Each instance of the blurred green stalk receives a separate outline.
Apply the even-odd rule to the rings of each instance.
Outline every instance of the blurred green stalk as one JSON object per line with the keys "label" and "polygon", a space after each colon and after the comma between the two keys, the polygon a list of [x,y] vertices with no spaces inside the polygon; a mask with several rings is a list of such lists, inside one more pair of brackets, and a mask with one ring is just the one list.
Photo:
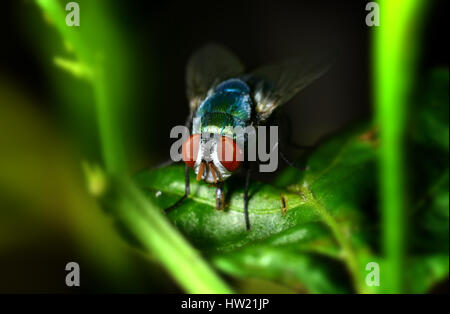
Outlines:
{"label": "blurred green stalk", "polygon": [[408,104],[411,100],[411,94],[419,51],[420,30],[422,22],[423,10],[427,1],[417,0],[384,0],[378,2],[380,6],[380,26],[374,28],[374,69],[375,97],[377,121],[380,131],[380,185],[383,235],[382,245],[386,260],[386,265],[381,270],[381,290],[386,293],[401,293],[403,289],[402,284],[403,278],[405,253],[407,248],[405,227],[407,223],[405,212],[407,204],[405,181],[405,124],[407,116]]}
{"label": "blurred green stalk", "polygon": [[147,199],[141,192],[137,186],[130,180],[125,179],[118,183],[117,187],[121,192],[119,196],[122,199],[114,205],[122,222],[132,227],[131,231],[145,247],[152,252],[156,252],[160,260],[164,262],[164,266],[172,275],[177,282],[189,293],[218,293],[223,294],[232,292],[227,286],[212,270],[196,250],[194,250],[180,233],[173,229],[172,225],[164,218],[153,204],[149,203]]}
{"label": "blurred green stalk", "polygon": [[97,111],[97,116],[101,142],[100,141],[103,161],[109,173],[117,175],[123,174],[126,170],[126,155],[123,135],[120,129],[118,109],[112,96],[109,96],[106,81],[103,70],[104,64],[103,56],[97,55],[85,45],[79,33],[76,28],[67,26],[65,22],[67,12],[62,9],[60,2],[53,0],[36,0],[37,3],[52,21],[64,40],[72,46],[77,62],[71,62],[71,68],[68,67],[68,62],[64,63],[64,61],[59,58],[54,59],[56,63],[70,71],[74,74],[88,79],[93,85],[96,99]]}
{"label": "blurred green stalk", "polygon": [[[112,198],[112,204],[107,204],[116,211],[121,220],[149,251],[153,253],[172,276],[189,293],[232,293],[231,289],[227,286],[208,264],[171,224],[165,218],[158,208],[152,204],[126,175],[127,165],[125,155],[124,137],[122,127],[121,105],[114,96],[112,78],[105,75],[105,55],[98,54],[85,43],[76,29],[65,24],[66,13],[58,1],[54,0],[35,0],[60,33],[65,42],[69,43],[73,49],[76,57],[76,61],[68,61],[61,58],[56,58],[55,63],[78,77],[86,78],[92,85],[95,94],[97,110],[97,119],[99,126],[103,161],[115,194]],[[96,180],[95,176],[87,171],[87,180]],[[105,14],[98,14],[97,18],[105,19]]]}

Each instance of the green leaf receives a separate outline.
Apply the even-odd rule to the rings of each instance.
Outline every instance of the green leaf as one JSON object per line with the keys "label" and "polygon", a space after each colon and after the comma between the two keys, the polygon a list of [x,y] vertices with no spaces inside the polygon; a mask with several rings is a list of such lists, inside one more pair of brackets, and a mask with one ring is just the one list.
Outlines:
{"label": "green leaf", "polygon": [[213,256],[213,263],[227,273],[246,278],[264,278],[286,285],[295,291],[315,293],[342,293],[351,291],[346,269],[340,261],[339,248],[328,229],[322,224],[318,222],[304,224],[288,229],[261,242],[229,253],[220,254]]}
{"label": "green leaf", "polygon": [[[265,239],[271,236],[298,224],[319,220],[317,213],[311,209],[309,204],[298,194],[257,182],[252,183],[249,190],[250,199],[249,204],[250,219],[252,226],[251,232],[246,232],[243,211],[243,185],[238,178],[233,178],[227,190],[228,205],[225,211],[216,211],[215,206],[215,189],[205,184],[196,181],[192,172],[190,177],[191,187],[191,195],[181,206],[168,214],[169,219],[200,249],[210,252],[218,252],[229,251],[261,239]],[[179,165],[140,174],[135,178],[153,200],[162,208],[168,207],[176,202],[184,193],[184,166]],[[285,216],[281,212],[281,194],[285,197],[289,209]]]}
{"label": "green leaf", "polygon": [[405,279],[405,287],[407,287],[406,293],[427,293],[435,285],[443,280],[448,279],[449,255],[444,253],[431,255],[433,254],[411,257],[408,259],[406,267],[408,276]]}
{"label": "green leaf", "polygon": [[295,250],[289,247],[275,247],[261,245],[253,247],[250,247],[244,250],[214,257],[213,261],[215,265],[227,273],[246,278],[264,278],[281,283],[299,292],[320,293],[346,293],[351,292],[350,285],[345,269],[340,261],[306,251],[299,250]]}
{"label": "green leaf", "polygon": [[423,84],[424,90],[416,109],[416,114],[412,117],[411,133],[412,143],[410,151],[412,168],[411,178],[415,196],[410,214],[410,231],[411,247],[408,277],[405,282],[409,292],[420,293],[428,291],[437,283],[448,278],[449,254],[449,154],[449,97],[448,93],[449,79],[448,69],[435,69]]}
{"label": "green leaf", "polygon": [[[374,205],[366,202],[373,190],[376,143],[373,131],[360,128],[326,143],[308,158],[308,169],[304,174],[295,169],[288,169],[274,186],[255,182],[250,185],[249,213],[252,228],[250,232],[245,231],[243,211],[243,182],[238,178],[231,179],[227,184],[228,206],[224,212],[215,210],[215,189],[205,184],[196,182],[191,172],[191,195],[181,206],[168,214],[169,218],[194,245],[210,256],[220,269],[235,276],[250,275],[277,280],[291,286],[300,286],[310,292],[348,292],[350,288],[345,280],[334,280],[330,273],[333,268],[341,269],[336,274],[343,274],[343,267],[351,272],[356,290],[363,290],[361,276],[363,268],[356,254],[356,250],[369,254],[370,250],[366,242],[371,229],[364,227],[365,221],[357,209],[363,206]],[[178,200],[184,193],[184,173],[182,165],[138,174],[136,179],[150,198],[162,208],[166,208]],[[287,213],[282,213],[281,196],[286,200]],[[260,271],[268,261],[270,266]]]}
{"label": "green leaf", "polygon": [[448,69],[444,68],[438,68],[431,72],[428,78],[421,86],[424,91],[419,97],[420,100],[417,106],[417,114],[413,115],[412,133],[414,141],[426,147],[433,147],[440,151],[448,153],[449,149],[449,91],[448,93],[449,76]]}

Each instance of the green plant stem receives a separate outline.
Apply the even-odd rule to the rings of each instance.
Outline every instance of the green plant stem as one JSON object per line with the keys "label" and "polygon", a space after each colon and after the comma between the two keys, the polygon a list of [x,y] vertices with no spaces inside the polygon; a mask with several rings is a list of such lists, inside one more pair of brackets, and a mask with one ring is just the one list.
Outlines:
{"label": "green plant stem", "polygon": [[98,51],[93,51],[83,41],[76,27],[70,27],[65,24],[65,12],[59,3],[54,0],[35,0],[60,33],[65,42],[70,44],[75,55],[78,68],[85,69],[90,74],[88,78],[92,85],[96,99],[97,120],[99,128],[101,149],[103,161],[106,169],[110,174],[119,175],[126,173],[126,169],[127,165],[124,141],[125,140],[121,130],[119,106],[105,77],[105,73],[104,56]]}
{"label": "green plant stem", "polygon": [[117,107],[112,105],[115,101],[109,96],[108,89],[105,83],[104,74],[100,66],[98,67],[93,84],[97,106],[97,120],[99,127],[103,160],[108,173],[115,175],[122,175],[126,173],[127,166],[124,141],[124,137],[120,130],[120,119],[118,116],[119,112]]}
{"label": "green plant stem", "polygon": [[122,196],[121,201],[116,203],[117,208],[122,221],[128,225],[133,227],[131,230],[135,235],[148,250],[155,253],[163,264],[169,271],[178,283],[189,293],[232,293],[232,291],[214,272],[196,251],[190,247],[188,243],[178,231],[174,230],[168,221],[161,216],[156,207],[151,204],[134,183],[129,180],[122,180],[119,185],[119,189],[118,193]]}
{"label": "green plant stem", "polygon": [[374,28],[374,68],[375,96],[377,120],[380,132],[380,154],[379,158],[380,170],[380,187],[383,235],[382,245],[386,259],[382,285],[384,292],[389,293],[401,293],[406,245],[405,240],[405,234],[406,220],[405,209],[407,205],[405,182],[405,161],[404,150],[405,122],[407,115],[407,106],[415,72],[415,66],[419,47],[418,43],[421,21],[419,17],[426,1],[414,0],[405,0],[387,1],[379,1],[380,7],[380,26]]}

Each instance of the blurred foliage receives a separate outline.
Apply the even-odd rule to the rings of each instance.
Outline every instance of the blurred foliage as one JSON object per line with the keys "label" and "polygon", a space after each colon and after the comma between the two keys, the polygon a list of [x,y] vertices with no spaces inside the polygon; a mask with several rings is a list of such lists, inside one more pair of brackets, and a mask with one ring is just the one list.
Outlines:
{"label": "blurred foliage", "polygon": [[409,238],[410,254],[414,256],[407,266],[411,273],[406,286],[410,286],[412,291],[425,291],[436,281],[448,275],[449,259],[449,140],[449,76],[448,69],[436,69],[423,83],[423,90],[419,94],[411,121],[409,153],[411,157],[410,167],[411,171],[409,175],[414,197],[411,202],[411,209],[408,213],[410,221],[409,232]]}
{"label": "blurred foliage", "polygon": [[[166,280],[167,276],[155,260],[128,245],[117,233],[111,217],[104,213],[86,189],[80,163],[81,156],[73,147],[72,143],[53,127],[54,123],[40,112],[37,104],[16,87],[8,83],[0,78],[0,278],[0,292],[125,292],[158,292],[161,288],[174,292],[179,290],[170,282]],[[65,264],[71,260],[80,263],[82,285],[80,289],[72,290],[65,286]]]}
{"label": "blurred foliage", "polygon": [[[237,277],[269,279],[286,285],[295,290],[316,293],[373,292],[387,292],[382,285],[378,290],[365,285],[365,265],[371,261],[377,261],[383,265],[380,249],[380,218],[377,210],[376,193],[377,171],[376,164],[379,142],[376,127],[359,127],[324,142],[302,161],[308,168],[303,174],[293,168],[286,169],[272,185],[253,182],[250,187],[249,213],[252,229],[249,233],[245,231],[243,212],[243,180],[235,178],[228,182],[228,206],[224,212],[215,210],[215,200],[214,189],[205,184],[196,182],[191,172],[191,196],[177,209],[168,214],[169,218],[195,246],[204,252],[220,270]],[[407,292],[420,293],[428,291],[432,285],[448,276],[448,144],[439,146],[433,158],[420,158],[420,165],[430,177],[426,184],[422,181],[418,182],[420,191],[428,200],[416,201],[418,208],[409,212],[411,219],[416,225],[411,231],[411,251],[407,257]],[[417,111],[418,124],[412,126],[411,131],[420,134],[420,138],[436,137],[435,129],[444,131],[441,135],[448,138],[448,119],[442,115],[448,108],[448,71],[438,71],[432,76],[427,93]],[[142,172],[136,176],[136,180],[146,192],[149,198],[163,208],[170,206],[184,194],[184,171],[182,166],[173,166],[168,168]],[[436,246],[436,250],[425,252],[416,250],[419,241],[429,248]],[[281,197],[285,197],[287,208],[286,214],[282,212]],[[442,163],[435,163],[434,158],[442,159]],[[413,143],[420,145],[420,139],[415,139]],[[426,145],[436,145],[427,139]],[[430,171],[430,166],[437,171]]]}
{"label": "blurred foliage", "polygon": [[440,69],[433,72],[428,80],[424,85],[424,92],[420,97],[420,102],[416,107],[417,114],[412,119],[410,154],[412,158],[411,166],[414,170],[410,176],[415,185],[416,190],[413,195],[417,196],[414,202],[413,212],[417,217],[412,228],[417,237],[414,241],[415,247],[426,252],[448,252],[449,246],[449,228],[448,224],[449,216],[449,108],[449,98],[448,94],[449,78],[448,70]]}
{"label": "blurred foliage", "polygon": [[[124,175],[132,166],[128,162],[138,150],[133,138],[132,100],[130,42],[110,14],[106,1],[82,1],[85,14],[80,28],[65,28],[62,1],[37,0],[43,10],[47,28],[39,30],[36,40],[45,41],[39,49],[61,70],[52,76],[56,90],[63,96],[62,108],[74,130],[69,139],[36,109],[38,105],[11,86],[0,80],[0,232],[0,271],[7,271],[1,274],[0,290],[10,292],[45,292],[68,291],[64,283],[64,265],[73,259],[80,263],[83,274],[81,292],[177,292],[180,287],[189,292],[227,292],[231,291],[210,266],[221,272],[237,292],[299,292],[318,293],[385,292],[383,273],[385,262],[380,243],[382,228],[376,187],[379,173],[376,162],[379,152],[378,128],[373,125],[360,126],[326,140],[299,162],[308,168],[304,173],[288,167],[272,184],[251,182],[249,208],[252,230],[246,233],[243,214],[243,180],[235,176],[226,182],[227,208],[222,212],[216,211],[214,189],[203,183],[196,183],[191,172],[191,195],[180,207],[168,214],[172,227],[160,212],[184,194],[184,170],[180,165],[138,173],[133,183]],[[407,156],[411,201],[407,213],[408,237],[404,284],[405,292],[420,293],[429,291],[437,283],[448,278],[449,222],[448,153],[449,148],[448,105],[448,69],[440,69],[420,88],[411,108]],[[372,261],[381,263],[381,288],[365,286],[365,264]],[[104,161],[103,168],[86,163],[80,163],[84,159]],[[83,170],[88,180],[87,185],[82,176]],[[282,197],[287,205],[283,211]],[[67,71],[75,76],[70,80]]]}
{"label": "blurred foliage", "polygon": [[[86,79],[93,90],[94,96],[92,103],[95,107],[101,150],[102,168],[84,162],[84,168],[88,187],[95,197],[101,199],[105,208],[119,216],[119,220],[125,228],[137,237],[146,249],[171,274],[173,279],[189,293],[231,293],[232,291],[228,286],[164,217],[151,202],[144,198],[141,192],[128,177],[129,162],[128,158],[126,125],[131,121],[125,113],[129,111],[127,102],[130,91],[122,67],[126,69],[125,54],[118,48],[123,48],[126,42],[117,32],[114,21],[108,14],[106,2],[83,2],[83,8],[90,14],[83,17],[83,27],[67,27],[63,3],[53,0],[35,0],[46,18],[59,33],[65,45],[69,47],[69,58],[56,57],[55,64],[79,79]],[[91,6],[85,8],[84,3]]]}

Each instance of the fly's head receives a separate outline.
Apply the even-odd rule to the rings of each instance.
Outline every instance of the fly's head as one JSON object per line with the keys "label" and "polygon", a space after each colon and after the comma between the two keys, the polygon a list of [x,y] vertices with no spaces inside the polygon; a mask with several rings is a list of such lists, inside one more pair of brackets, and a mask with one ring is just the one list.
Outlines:
{"label": "fly's head", "polygon": [[243,159],[243,152],[240,146],[232,138],[215,134],[193,134],[185,141],[182,147],[182,156],[183,160],[189,167],[193,168],[197,176],[197,180],[205,180],[206,183],[216,184],[224,181],[233,174],[232,173],[238,169]]}

